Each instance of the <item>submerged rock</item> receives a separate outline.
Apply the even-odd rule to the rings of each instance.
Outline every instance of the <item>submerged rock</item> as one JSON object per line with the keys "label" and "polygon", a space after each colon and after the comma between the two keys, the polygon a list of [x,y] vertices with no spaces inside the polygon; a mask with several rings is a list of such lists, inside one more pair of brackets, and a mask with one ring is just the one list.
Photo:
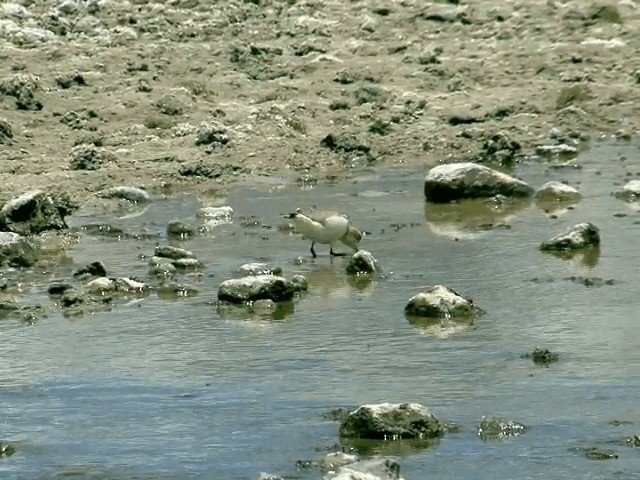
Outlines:
{"label": "submerged rock", "polygon": [[517,436],[525,432],[525,427],[524,425],[514,421],[501,419],[501,418],[489,416],[490,417],[482,417],[482,418],[477,431],[478,436],[485,440],[499,439],[504,437],[513,436]]}
{"label": "submerged rock", "polygon": [[190,225],[179,220],[173,220],[168,223],[166,231],[168,237],[188,238],[192,236],[196,233],[194,228]]}
{"label": "submerged rock", "polygon": [[101,261],[97,261],[90,264],[75,271],[73,274],[74,277],[83,277],[88,276],[103,277],[107,276],[107,273],[105,265]]}
{"label": "submerged rock", "polygon": [[534,364],[539,365],[546,365],[546,366],[559,360],[559,356],[558,354],[547,349],[537,347],[530,353],[521,354],[521,358],[531,358]]}
{"label": "submerged rock", "polygon": [[331,472],[324,476],[324,480],[403,480],[400,474],[400,466],[394,459],[376,458],[359,461],[341,467],[335,472]]}
{"label": "submerged rock", "polygon": [[12,232],[0,232],[0,267],[6,264],[12,267],[29,267],[36,263],[36,251],[34,245],[28,240],[19,234]]}
{"label": "submerged rock", "polygon": [[6,442],[0,442],[0,458],[3,458],[8,457],[14,454],[16,450],[14,446]]}
{"label": "submerged rock", "polygon": [[363,405],[348,414],[340,426],[340,436],[348,438],[363,438],[385,440],[434,438],[445,434],[445,425],[440,421],[425,407],[419,404],[411,404],[407,403],[397,404],[384,403],[380,404]]}
{"label": "submerged rock", "polygon": [[319,468],[324,472],[330,472],[335,474],[339,468],[359,461],[359,457],[354,454],[350,454],[342,452],[333,452],[326,455],[318,462]]}
{"label": "submerged rock", "polygon": [[277,275],[282,275],[282,268],[279,266],[272,265],[265,263],[248,263],[240,266],[237,271],[244,276],[251,275],[264,275],[268,274]]}
{"label": "submerged rock", "polygon": [[96,195],[102,198],[120,199],[129,201],[133,203],[147,203],[151,201],[151,197],[148,192],[140,188],[127,186],[115,186],[99,192]]}
{"label": "submerged rock", "polygon": [[194,254],[190,251],[180,248],[167,245],[163,246],[156,246],[153,254],[157,257],[161,257],[176,260],[187,258],[194,258]]}
{"label": "submerged rock", "polygon": [[303,290],[304,288],[299,281],[295,282],[287,279],[281,276],[266,274],[268,275],[248,276],[235,279],[230,279],[221,283],[218,288],[218,299],[222,301],[227,301],[233,303],[243,303],[263,299],[269,299],[275,302],[279,302],[291,300],[295,294]]}
{"label": "submerged rock", "polygon": [[587,248],[597,248],[600,244],[600,239],[599,228],[588,222],[575,225],[566,232],[555,237],[548,241],[541,244],[540,249],[543,251],[556,251],[577,250]]}
{"label": "submerged rock", "polygon": [[464,320],[475,319],[480,312],[478,308],[474,306],[473,301],[463,297],[453,290],[445,286],[437,285],[426,288],[421,292],[413,296],[405,307],[405,312],[406,316],[433,318],[459,319]]}
{"label": "submerged rock", "polygon": [[536,200],[543,202],[550,201],[562,202],[575,201],[579,200],[581,198],[581,194],[573,187],[557,181],[549,181],[542,185],[536,192],[534,196]]}
{"label": "submerged rock", "polygon": [[426,176],[424,182],[424,193],[428,202],[442,203],[465,198],[491,197],[497,195],[503,195],[509,197],[530,197],[533,193],[533,188],[524,182],[508,175],[483,165],[469,162],[439,165],[431,169]]}
{"label": "submerged rock", "polygon": [[203,221],[202,228],[206,230],[213,228],[219,225],[228,224],[232,223],[234,212],[231,206],[223,206],[219,207],[204,207],[199,210],[196,216]]}
{"label": "submerged rock", "polygon": [[373,256],[371,253],[365,250],[359,250],[352,255],[346,267],[347,274],[352,275],[357,275],[376,274],[380,272],[377,260]]}
{"label": "submerged rock", "polygon": [[63,216],[69,213],[70,207],[59,199],[53,197],[41,190],[34,190],[25,193],[7,202],[0,211],[0,230],[15,232],[23,235],[36,234],[48,230],[59,230],[66,229],[67,225]]}
{"label": "submerged rock", "polygon": [[628,202],[632,202],[640,200],[640,180],[631,180],[619,191],[615,193],[615,197]]}

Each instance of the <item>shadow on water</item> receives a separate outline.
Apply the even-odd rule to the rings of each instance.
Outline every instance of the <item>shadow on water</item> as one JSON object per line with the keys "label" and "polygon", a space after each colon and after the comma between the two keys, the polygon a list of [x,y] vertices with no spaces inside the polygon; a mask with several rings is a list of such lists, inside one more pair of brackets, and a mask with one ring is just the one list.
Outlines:
{"label": "shadow on water", "polygon": [[[295,471],[296,460],[318,457],[338,440],[338,422],[323,420],[321,412],[346,405],[382,402],[420,402],[439,416],[462,427],[426,449],[405,442],[353,447],[365,454],[399,455],[403,476],[443,478],[630,478],[640,470],[640,458],[621,448],[616,462],[591,462],[568,449],[637,433],[632,426],[612,426],[612,419],[638,422],[637,392],[640,380],[638,305],[638,208],[610,195],[638,171],[637,163],[621,160],[638,156],[636,144],[600,147],[575,159],[583,168],[557,168],[557,163],[520,164],[517,175],[536,187],[553,178],[577,186],[584,198],[573,205],[546,205],[497,199],[446,205],[426,205],[422,194],[424,170],[367,171],[345,183],[301,189],[274,178],[234,187],[226,198],[207,199],[207,204],[232,206],[234,220],[207,224],[196,214],[203,203],[190,194],[153,201],[144,211],[105,210],[95,204],[69,220],[75,233],[65,240],[64,255],[50,254],[45,273],[10,273],[2,296],[44,308],[48,312],[28,327],[13,314],[2,315],[3,362],[0,368],[3,427],[1,440],[17,445],[16,453],[0,462],[3,478],[252,478],[261,470],[304,478],[322,478],[318,470]],[[315,260],[309,254],[309,242],[279,228],[282,213],[313,206],[347,212],[355,225],[368,233],[360,245],[374,254],[385,274],[377,278],[347,276],[347,258],[331,258],[322,245]],[[159,287],[144,298],[118,298],[106,307],[68,321],[45,291],[52,281],[70,280],[75,269],[102,260],[110,277],[130,276]],[[308,277],[309,291],[291,303],[239,307],[217,306],[217,285],[238,275],[238,266],[253,261],[281,267],[286,278],[300,273]],[[444,284],[471,298],[486,313],[473,324],[448,325],[407,319],[402,312],[409,298],[426,285]],[[602,248],[560,258],[539,251],[540,243],[585,220],[601,228]],[[159,280],[148,265],[157,244],[185,247],[202,263],[198,268],[178,270]],[[479,442],[474,432],[482,415],[501,415],[529,426],[522,437],[489,444]],[[520,356],[539,345],[559,354],[559,361],[543,370]],[[167,238],[166,225],[175,218],[193,227],[197,234],[184,239]],[[597,277],[615,282],[572,281]]]}

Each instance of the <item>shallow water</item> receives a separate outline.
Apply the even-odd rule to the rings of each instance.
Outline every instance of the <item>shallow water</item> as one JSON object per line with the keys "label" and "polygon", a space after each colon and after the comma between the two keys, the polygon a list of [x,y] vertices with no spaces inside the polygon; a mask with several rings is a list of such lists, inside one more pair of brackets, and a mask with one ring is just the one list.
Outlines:
{"label": "shallow water", "polygon": [[[456,221],[457,208],[425,206],[422,193],[423,170],[370,171],[347,183],[303,189],[269,179],[233,189],[225,201],[235,209],[235,222],[176,245],[192,250],[205,265],[204,271],[180,279],[202,290],[195,298],[170,301],[154,296],[113,306],[112,310],[69,320],[52,306],[48,316],[30,327],[8,318],[0,322],[0,338],[4,352],[0,370],[0,401],[3,406],[0,439],[16,445],[16,454],[0,462],[1,478],[20,479],[69,477],[93,479],[158,478],[247,479],[263,471],[302,478],[322,478],[315,467],[298,471],[295,461],[317,459],[338,444],[338,424],[324,416],[331,409],[378,402],[421,402],[437,416],[460,427],[427,450],[411,451],[398,458],[404,478],[492,479],[497,478],[634,478],[640,470],[640,456],[622,443],[623,437],[640,433],[640,354],[638,233],[640,214],[609,194],[640,173],[638,145],[599,146],[577,160],[583,169],[552,169],[550,163],[520,165],[517,175],[536,187],[550,179],[567,180],[585,195],[575,208],[552,218],[534,203],[525,204],[501,217],[484,217],[474,222]],[[103,260],[110,276],[147,276],[147,261],[156,243],[167,243],[164,233],[167,222],[176,217],[195,225],[199,202],[191,195],[153,202],[143,215],[108,222],[130,232],[151,234],[148,240],[114,240],[90,235],[66,251],[73,263],[65,267],[69,272],[92,261]],[[314,205],[348,212],[356,225],[370,233],[360,245],[375,254],[386,276],[359,289],[345,278],[345,258],[330,259],[322,245],[317,260],[310,259],[308,242],[277,230],[280,213]],[[285,275],[306,274],[311,287],[282,321],[216,311],[216,285],[233,276],[239,265],[257,260],[283,266]],[[453,332],[419,327],[403,317],[404,304],[424,285],[445,284],[470,297],[486,312],[472,327]],[[539,243],[584,220],[601,228],[602,246],[599,258],[564,260],[538,251]],[[474,433],[482,415],[496,415],[522,422],[530,428],[522,437],[483,443]],[[560,353],[560,361],[545,369],[519,357],[539,345]],[[615,451],[619,459],[599,462],[587,459],[581,449],[595,446]],[[591,288],[569,279],[572,275],[614,279],[614,284]],[[41,287],[27,292],[28,300],[50,304]],[[69,222],[76,226],[104,220],[96,216],[77,216]],[[298,255],[308,260],[297,265]]]}

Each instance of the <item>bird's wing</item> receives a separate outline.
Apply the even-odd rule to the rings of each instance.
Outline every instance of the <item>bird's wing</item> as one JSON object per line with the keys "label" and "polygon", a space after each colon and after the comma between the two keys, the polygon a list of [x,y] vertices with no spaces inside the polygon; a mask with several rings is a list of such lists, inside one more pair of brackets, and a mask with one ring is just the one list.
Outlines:
{"label": "bird's wing", "polygon": [[300,212],[310,218],[314,221],[319,223],[324,226],[331,217],[338,217],[347,218],[342,215],[333,211],[312,211],[314,212],[306,213]]}

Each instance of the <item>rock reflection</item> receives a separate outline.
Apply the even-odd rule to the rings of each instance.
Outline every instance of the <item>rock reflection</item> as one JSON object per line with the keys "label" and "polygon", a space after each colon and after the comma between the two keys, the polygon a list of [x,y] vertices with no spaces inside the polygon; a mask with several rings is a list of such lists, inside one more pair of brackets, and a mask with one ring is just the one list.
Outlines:
{"label": "rock reflection", "polygon": [[487,199],[473,200],[465,200],[444,204],[425,203],[425,217],[427,224],[433,233],[455,239],[466,238],[470,239],[479,237],[483,232],[497,228],[508,228],[508,221],[530,205],[531,200],[514,200],[499,196]]}

